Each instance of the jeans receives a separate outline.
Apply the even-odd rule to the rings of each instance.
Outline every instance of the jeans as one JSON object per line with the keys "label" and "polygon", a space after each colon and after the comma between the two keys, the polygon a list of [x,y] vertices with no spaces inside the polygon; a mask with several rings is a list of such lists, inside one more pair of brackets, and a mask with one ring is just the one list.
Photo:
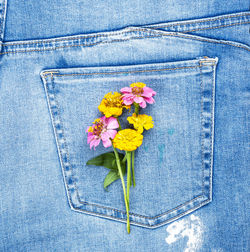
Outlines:
{"label": "jeans", "polygon": [[[62,1],[0,0],[0,151],[0,251],[206,251],[249,251],[248,195],[249,141],[249,30],[250,16],[248,1],[182,1],[146,1],[141,0],[111,1]],[[106,151],[103,146],[91,151],[87,143],[85,129],[99,114],[97,107],[105,93],[118,90],[133,82],[145,82],[157,92],[155,105],[146,107],[145,113],[153,116],[155,124],[154,129],[145,133],[143,144],[136,152],[135,166],[136,186],[131,189],[130,202],[131,234],[126,233],[126,213],[120,179],[114,183],[105,191],[102,185],[108,169],[86,165],[87,160]],[[128,125],[124,119],[122,125]]]}

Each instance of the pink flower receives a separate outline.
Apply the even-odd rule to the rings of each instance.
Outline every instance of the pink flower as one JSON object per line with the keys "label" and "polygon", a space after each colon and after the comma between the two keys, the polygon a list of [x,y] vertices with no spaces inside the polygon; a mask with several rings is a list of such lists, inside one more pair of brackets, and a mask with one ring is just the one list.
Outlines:
{"label": "pink flower", "polygon": [[125,105],[130,105],[134,103],[134,102],[139,104],[140,107],[144,108],[146,107],[146,103],[152,104],[156,101],[152,97],[156,95],[156,92],[152,89],[148,87],[146,87],[146,84],[140,82],[136,82],[131,84],[130,87],[125,87],[120,90],[123,94],[122,98]]}
{"label": "pink flower", "polygon": [[87,139],[87,143],[90,144],[90,150],[94,145],[94,148],[99,145],[101,140],[102,140],[104,148],[111,147],[112,143],[110,139],[113,139],[117,133],[116,129],[120,126],[119,125],[117,119],[113,117],[106,118],[104,115],[103,117],[96,119],[93,123],[93,125],[88,127],[86,131],[88,134]]}

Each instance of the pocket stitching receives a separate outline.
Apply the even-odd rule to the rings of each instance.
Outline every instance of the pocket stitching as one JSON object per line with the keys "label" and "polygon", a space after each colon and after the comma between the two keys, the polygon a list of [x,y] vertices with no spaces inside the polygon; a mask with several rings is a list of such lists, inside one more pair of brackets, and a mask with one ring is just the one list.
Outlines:
{"label": "pocket stitching", "polygon": [[201,103],[201,111],[200,115],[201,121],[201,153],[202,169],[202,193],[205,194],[204,187],[204,181],[205,177],[204,168],[204,161],[203,157],[204,149],[204,134],[202,130],[203,122],[204,124],[203,119],[203,97],[202,93],[203,91],[203,87],[202,70],[202,65],[200,60],[199,70],[200,68],[200,87]]}
{"label": "pocket stitching", "polygon": [[[54,72],[54,75],[59,76],[70,76],[87,75],[99,75],[106,74],[104,75],[114,74],[135,73],[146,72],[163,71],[172,71],[180,69],[193,68],[197,68],[201,66],[199,65],[195,66],[187,66],[185,67],[169,68],[156,69],[142,70],[129,71],[107,72],[101,72],[89,73],[85,73],[67,74],[59,74],[56,72]],[[211,64],[214,65],[215,65],[215,63]],[[212,62],[214,62],[213,60]]]}
{"label": "pocket stitching", "polygon": [[[77,194],[77,199],[81,204],[97,206],[97,207],[109,209],[126,215],[125,211],[90,203],[81,201],[78,191],[78,187],[75,183],[75,179],[72,166],[69,160],[69,155],[66,142],[62,121],[60,114],[60,107],[56,98],[54,87],[53,78],[53,73],[44,73],[45,74],[41,74],[45,82],[45,87],[49,103],[49,107],[53,106],[50,101],[48,91],[53,94],[53,98],[56,104],[58,116],[63,138],[63,142],[65,146],[64,148],[66,151],[67,162],[69,165],[71,170],[74,186],[76,190]],[[113,218],[123,221],[123,219],[101,213],[86,210],[76,207],[72,201],[70,191],[71,191],[69,187],[67,182],[65,181],[67,192],[68,198],[70,202],[70,205],[73,210],[79,210],[83,212],[87,212],[96,215],[102,215],[112,219]],[[204,196],[207,198],[205,194],[202,194],[184,203],[159,215],[153,217],[141,215],[135,213],[131,213],[131,215],[153,220],[168,213],[170,213],[179,208],[185,205],[190,203],[198,198]],[[173,219],[177,218],[188,213],[201,206],[211,201],[209,197],[208,199],[202,202],[198,205],[195,205],[191,208],[169,219],[158,224],[152,225],[143,224],[144,226],[155,227],[164,223],[169,222]],[[61,162],[62,168],[63,166],[64,174],[65,178],[68,178],[64,164],[62,156],[61,145],[59,145],[58,139],[57,142]],[[184,67],[179,68],[159,69],[152,69],[160,71],[166,70],[171,70],[187,68],[195,68],[200,67],[201,75],[202,73],[201,69],[202,65],[198,66]],[[49,110],[53,118],[52,119],[55,124],[56,120],[53,111]],[[51,78],[51,84],[47,83],[47,78],[50,74]],[[56,128],[54,128],[56,138],[60,139]],[[50,90],[49,85],[52,85],[53,90]],[[213,73],[215,64],[209,64],[213,66]],[[54,73],[58,76],[66,75],[65,74],[59,75],[56,73]],[[150,70],[144,70],[143,72],[152,71]],[[133,222],[137,225],[142,223]],[[81,75],[79,74],[69,74],[72,75]],[[211,135],[210,133],[210,143],[211,141]],[[109,74],[115,74],[114,72]],[[211,101],[211,105],[214,103]],[[203,188],[202,188],[204,193],[204,186]],[[123,71],[119,73],[124,73]],[[204,172],[204,165],[203,170]],[[211,155],[210,158],[211,161]],[[204,175],[203,178],[204,181]],[[102,74],[104,73],[99,73]],[[203,154],[202,157],[203,159]]]}

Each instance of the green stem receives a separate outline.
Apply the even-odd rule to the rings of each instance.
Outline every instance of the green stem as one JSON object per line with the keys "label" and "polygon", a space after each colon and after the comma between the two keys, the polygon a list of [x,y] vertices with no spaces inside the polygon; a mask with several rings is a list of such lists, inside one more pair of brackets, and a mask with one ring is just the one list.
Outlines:
{"label": "green stem", "polygon": [[118,168],[119,173],[121,180],[123,189],[124,197],[125,204],[127,213],[127,232],[130,233],[130,229],[129,214],[129,205],[127,199],[125,184],[123,177],[120,161],[119,155],[116,149],[114,147],[112,142],[112,144],[115,155]]}
{"label": "green stem", "polygon": [[135,111],[136,115],[139,115],[139,108],[140,108],[138,103],[134,103]]}
{"label": "green stem", "polygon": [[[135,155],[135,151],[133,151],[132,154],[132,166],[133,180],[133,184],[134,188],[136,186],[135,179],[134,164]],[[134,103],[135,111],[135,112],[137,116],[139,115],[139,111],[140,107],[138,103]]]}
{"label": "green stem", "polygon": [[128,206],[129,204],[129,194],[131,183],[131,152],[129,151],[126,153],[127,157],[127,196]]}
{"label": "green stem", "polygon": [[124,157],[122,161],[122,163],[125,163],[127,159],[127,155],[124,155]]}
{"label": "green stem", "polygon": [[132,154],[132,169],[133,183],[134,188],[136,186],[135,179],[134,163],[135,157],[135,151],[133,151]]}

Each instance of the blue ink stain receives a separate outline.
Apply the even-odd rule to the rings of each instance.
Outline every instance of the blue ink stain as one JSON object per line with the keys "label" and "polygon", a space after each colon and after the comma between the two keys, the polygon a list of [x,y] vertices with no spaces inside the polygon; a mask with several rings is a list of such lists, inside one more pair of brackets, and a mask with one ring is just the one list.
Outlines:
{"label": "blue ink stain", "polygon": [[175,129],[172,128],[168,129],[168,133],[169,135],[173,135],[174,134],[174,130]]}
{"label": "blue ink stain", "polygon": [[165,144],[160,144],[158,145],[159,155],[159,163],[162,163],[163,161],[165,150]]}

